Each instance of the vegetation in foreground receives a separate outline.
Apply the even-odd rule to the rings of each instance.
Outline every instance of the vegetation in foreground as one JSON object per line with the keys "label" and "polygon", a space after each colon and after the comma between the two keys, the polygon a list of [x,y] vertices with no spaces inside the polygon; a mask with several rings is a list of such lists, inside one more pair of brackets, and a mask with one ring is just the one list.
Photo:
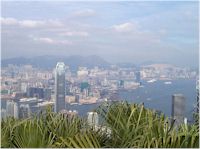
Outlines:
{"label": "vegetation in foreground", "polygon": [[101,123],[99,127],[89,126],[84,118],[81,118],[77,116],[72,117],[54,113],[49,110],[38,117],[34,117],[22,120],[18,120],[10,117],[1,121],[1,147],[12,148],[37,148],[39,147],[76,148],[126,148],[131,147],[150,148],[199,148],[199,129],[198,124],[190,125],[182,125],[178,128],[176,128],[170,123],[169,119],[164,117],[164,115],[158,115],[154,111],[144,108],[144,105],[129,104],[125,102],[115,103],[109,105],[102,105],[96,110],[100,116],[101,120]]}

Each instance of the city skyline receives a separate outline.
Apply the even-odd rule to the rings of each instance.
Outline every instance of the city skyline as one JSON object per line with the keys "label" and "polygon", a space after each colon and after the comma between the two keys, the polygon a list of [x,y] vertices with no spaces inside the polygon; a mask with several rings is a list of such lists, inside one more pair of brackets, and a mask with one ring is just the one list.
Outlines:
{"label": "city skyline", "polygon": [[65,56],[76,55],[86,56],[91,55],[97,55],[109,62],[123,62],[140,63],[146,61],[164,62],[184,66],[197,67],[198,63],[198,2],[73,2],[59,1],[61,2],[51,1],[45,2],[37,1],[26,2],[20,1],[16,2],[12,1],[2,1],[2,14],[1,18],[2,32],[2,59],[21,56],[30,57],[45,55],[61,55]]}
{"label": "city skyline", "polygon": [[1,0],[1,7],[1,78],[1,118],[1,148],[127,148],[199,148],[199,60],[199,1],[140,1],[136,0],[130,1],[113,0],[109,1],[91,0],[80,1],[62,0]]}
{"label": "city skyline", "polygon": [[66,88],[65,77],[65,64],[62,62],[58,62],[56,66],[55,73],[55,108],[55,112],[59,112],[65,109],[66,108],[65,103],[65,97],[66,91],[65,93]]}

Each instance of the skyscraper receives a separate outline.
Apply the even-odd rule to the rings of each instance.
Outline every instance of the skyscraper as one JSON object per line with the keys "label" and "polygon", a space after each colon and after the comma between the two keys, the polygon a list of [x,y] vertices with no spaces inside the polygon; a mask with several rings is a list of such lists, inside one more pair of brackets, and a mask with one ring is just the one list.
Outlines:
{"label": "skyscraper", "polygon": [[62,62],[58,62],[56,66],[55,75],[55,112],[59,112],[64,109],[65,109],[65,64]]}
{"label": "skyscraper", "polygon": [[45,88],[44,91],[44,99],[46,100],[50,100],[51,98],[51,89],[49,88]]}
{"label": "skyscraper", "polygon": [[90,112],[86,113],[88,114],[88,124],[91,126],[97,126],[99,122],[99,118],[97,112]]}
{"label": "skyscraper", "polygon": [[30,97],[36,97],[40,99],[40,98],[44,98],[44,89],[43,88],[33,87],[29,87],[27,91],[27,96]]}
{"label": "skyscraper", "polygon": [[27,118],[31,116],[31,112],[30,105],[28,104],[20,104],[19,109],[19,118]]}
{"label": "skyscraper", "polygon": [[16,118],[17,118],[19,117],[18,112],[18,108],[19,110],[18,105],[16,102],[12,101],[7,101],[6,110],[6,115],[9,116]]}
{"label": "skyscraper", "polygon": [[136,79],[136,82],[139,83],[141,82],[141,78],[140,71],[136,71],[135,75]]}
{"label": "skyscraper", "polygon": [[1,120],[5,118],[6,118],[6,109],[1,109],[1,113],[0,117],[1,115]]}
{"label": "skyscraper", "polygon": [[186,100],[184,96],[181,94],[176,94],[172,95],[172,117],[175,121],[175,125],[179,125],[184,122],[185,108],[185,104]]}

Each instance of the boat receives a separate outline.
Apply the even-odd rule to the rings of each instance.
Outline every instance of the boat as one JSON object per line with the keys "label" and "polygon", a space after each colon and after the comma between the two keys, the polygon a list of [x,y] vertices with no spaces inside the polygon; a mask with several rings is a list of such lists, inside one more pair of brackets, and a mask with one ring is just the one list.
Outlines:
{"label": "boat", "polygon": [[148,101],[149,101],[152,99],[150,98],[145,99]]}
{"label": "boat", "polygon": [[158,81],[156,79],[152,79],[146,82],[151,83]]}
{"label": "boat", "polygon": [[164,84],[172,84],[172,82],[171,81],[168,81],[164,82]]}
{"label": "boat", "polygon": [[70,105],[78,105],[80,103],[70,103]]}

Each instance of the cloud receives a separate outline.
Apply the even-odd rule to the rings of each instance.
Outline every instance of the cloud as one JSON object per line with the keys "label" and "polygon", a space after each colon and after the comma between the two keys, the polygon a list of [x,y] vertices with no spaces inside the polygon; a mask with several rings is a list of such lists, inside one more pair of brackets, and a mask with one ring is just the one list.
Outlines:
{"label": "cloud", "polygon": [[1,24],[4,25],[17,25],[18,23],[18,21],[16,19],[12,18],[2,18],[1,16]]}
{"label": "cloud", "polygon": [[85,37],[89,36],[89,33],[84,31],[69,31],[67,32],[62,33],[59,35],[64,36],[72,36]]}
{"label": "cloud", "polygon": [[30,28],[40,27],[45,25],[45,22],[44,21],[40,21],[28,20],[22,20],[24,21],[20,21],[18,22],[20,26]]}
{"label": "cloud", "polygon": [[114,25],[110,28],[113,28],[115,31],[120,32],[128,32],[133,31],[133,29],[137,26],[135,24],[129,22],[125,23],[116,25]]}
{"label": "cloud", "polygon": [[[136,23],[129,22],[125,22],[120,24],[111,26],[111,33],[110,33],[112,37],[110,38],[117,40],[118,40],[118,42],[129,44],[133,44],[133,43],[137,44],[141,42],[150,43],[158,43],[162,40],[160,39],[165,36],[166,32],[166,30],[160,30],[157,32],[153,32],[149,30],[145,30],[140,27],[140,24]],[[124,33],[122,34],[117,34],[119,33]],[[114,33],[113,31],[114,29]]]}
{"label": "cloud", "polygon": [[60,27],[64,25],[59,21],[57,20],[18,20],[14,18],[3,18],[2,16],[1,20],[1,24],[4,25],[16,25],[21,27],[30,28],[46,27]]}
{"label": "cloud", "polygon": [[33,38],[34,41],[38,41],[43,43],[57,45],[70,45],[73,43],[67,40],[56,40],[51,38],[45,37],[41,37],[39,38]]}
{"label": "cloud", "polygon": [[95,16],[96,14],[96,12],[94,10],[90,9],[83,9],[85,10],[80,10],[73,13],[72,16],[79,17],[86,17]]}
{"label": "cloud", "polygon": [[[31,8],[29,3],[11,7],[8,4],[3,10],[5,16],[11,16],[14,18],[2,18],[1,21],[3,25],[2,29],[3,51],[5,56],[14,53],[24,55],[45,54],[49,54],[52,49],[52,54],[69,55],[77,54],[84,55],[90,54],[99,55],[111,61],[127,61],[160,60],[166,60],[170,62],[174,59],[179,63],[183,63],[187,64],[184,59],[197,59],[198,51],[198,6],[194,3],[155,3],[149,3],[143,2],[134,3],[130,2],[120,3],[89,3],[85,4],[79,3],[45,3],[45,5],[41,3],[35,4]],[[36,38],[30,38],[26,36],[31,34]],[[67,50],[65,45],[69,45],[72,44]],[[181,52],[182,58],[177,59]],[[58,50],[64,52],[58,54]],[[46,11],[37,11],[41,9]],[[40,20],[35,20],[34,18],[38,18]],[[14,19],[19,17],[22,19]],[[196,54],[197,57],[192,56]]]}

